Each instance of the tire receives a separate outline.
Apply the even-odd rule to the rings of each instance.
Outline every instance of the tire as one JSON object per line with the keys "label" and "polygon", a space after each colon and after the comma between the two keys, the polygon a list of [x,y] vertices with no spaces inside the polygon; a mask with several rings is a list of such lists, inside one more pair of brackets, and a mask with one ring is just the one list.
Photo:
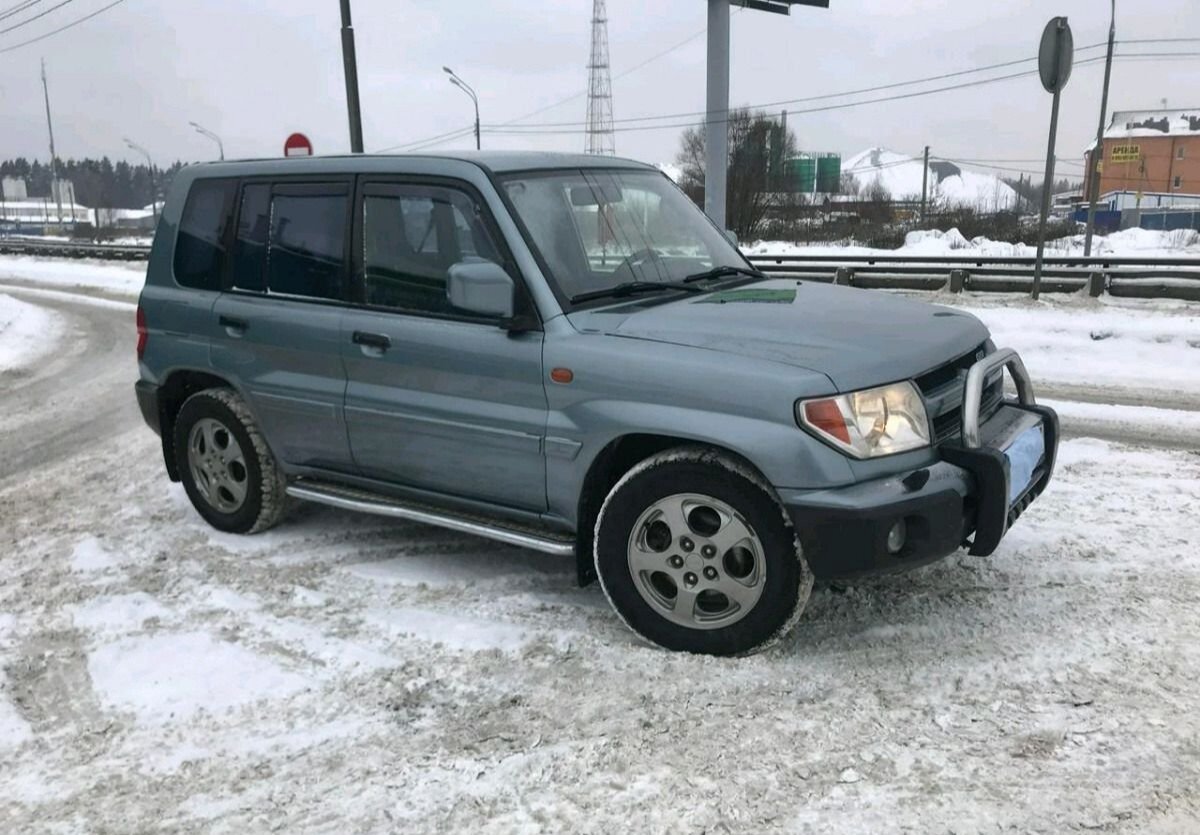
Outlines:
{"label": "tire", "polygon": [[229,533],[256,533],[274,526],[282,517],[286,508],[285,479],[244,401],[231,389],[213,388],[193,394],[182,404],[175,421],[173,435],[174,456],[188,497],[199,514],[214,528]]}
{"label": "tire", "polygon": [[798,621],[814,583],[795,531],[771,487],[747,465],[717,451],[700,447],[682,447],[662,452],[636,465],[613,487],[602,506],[595,528],[594,553],[597,575],[612,606],[630,629],[654,644],[672,650],[725,656],[750,654],[764,650],[784,637]]}

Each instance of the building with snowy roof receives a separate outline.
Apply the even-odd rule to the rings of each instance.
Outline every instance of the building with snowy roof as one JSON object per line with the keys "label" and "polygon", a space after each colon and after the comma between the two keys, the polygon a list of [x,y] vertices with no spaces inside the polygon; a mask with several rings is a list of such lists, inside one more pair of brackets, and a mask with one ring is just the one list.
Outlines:
{"label": "building with snowy roof", "polygon": [[[1156,204],[1167,206],[1173,203],[1172,197],[1179,197],[1180,204],[1193,203],[1200,190],[1200,108],[1189,110],[1116,111],[1104,133],[1099,188],[1101,195],[1129,195],[1128,199],[1121,197],[1121,202],[1137,201],[1147,195],[1154,195]],[[1085,163],[1090,181],[1095,142],[1085,150]],[[1086,181],[1084,193],[1088,194],[1090,182]]]}

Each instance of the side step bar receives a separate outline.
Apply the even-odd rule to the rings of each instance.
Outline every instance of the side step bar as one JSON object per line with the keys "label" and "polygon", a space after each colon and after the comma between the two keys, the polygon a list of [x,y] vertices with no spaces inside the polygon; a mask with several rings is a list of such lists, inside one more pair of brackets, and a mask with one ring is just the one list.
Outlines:
{"label": "side step bar", "polygon": [[352,488],[307,480],[301,480],[287,486],[288,496],[344,509],[398,518],[457,531],[554,555],[572,555],[575,551],[575,538],[565,534],[558,536],[542,531],[483,517],[457,513],[428,505],[413,503]]}

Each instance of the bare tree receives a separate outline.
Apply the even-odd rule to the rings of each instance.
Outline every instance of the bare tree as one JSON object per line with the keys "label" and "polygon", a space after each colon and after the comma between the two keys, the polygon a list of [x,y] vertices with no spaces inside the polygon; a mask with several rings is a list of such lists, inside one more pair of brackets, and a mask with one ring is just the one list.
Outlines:
{"label": "bare tree", "polygon": [[860,203],[859,214],[865,220],[871,222],[890,222],[894,217],[894,209],[891,193],[879,178],[874,178],[860,193]]}
{"label": "bare tree", "polygon": [[[752,239],[771,212],[791,206],[796,197],[787,173],[787,161],[796,155],[796,141],[793,132],[784,129],[774,118],[742,108],[731,110],[727,123],[729,138],[729,159],[726,206],[727,225],[742,239]],[[705,143],[703,126],[686,129],[682,135],[676,161],[682,170],[680,186],[698,205],[703,205],[705,173]]]}

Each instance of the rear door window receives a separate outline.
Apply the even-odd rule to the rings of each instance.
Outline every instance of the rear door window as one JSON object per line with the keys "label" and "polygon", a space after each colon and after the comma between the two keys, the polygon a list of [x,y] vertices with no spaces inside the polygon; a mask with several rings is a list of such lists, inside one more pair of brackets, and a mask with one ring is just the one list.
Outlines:
{"label": "rear door window", "polygon": [[272,195],[270,237],[267,259],[267,292],[324,299],[342,299],[345,291],[345,244],[347,225],[348,192],[343,188],[340,193],[315,193],[307,189],[294,191],[286,188]]}
{"label": "rear door window", "polygon": [[266,290],[265,274],[266,255],[270,229],[270,184],[251,184],[243,187],[238,218],[237,234],[234,245],[232,286],[238,289],[261,292]]}
{"label": "rear door window", "polygon": [[198,289],[219,290],[221,286],[221,275],[224,268],[226,248],[225,238],[232,211],[235,180],[203,179],[194,182],[187,197],[175,246],[173,267],[176,280],[182,286]]}
{"label": "rear door window", "polygon": [[236,240],[234,244],[232,287],[242,290],[321,299],[343,299],[346,291],[345,263],[349,199],[349,187],[340,184],[316,185],[249,183],[242,190]]}

